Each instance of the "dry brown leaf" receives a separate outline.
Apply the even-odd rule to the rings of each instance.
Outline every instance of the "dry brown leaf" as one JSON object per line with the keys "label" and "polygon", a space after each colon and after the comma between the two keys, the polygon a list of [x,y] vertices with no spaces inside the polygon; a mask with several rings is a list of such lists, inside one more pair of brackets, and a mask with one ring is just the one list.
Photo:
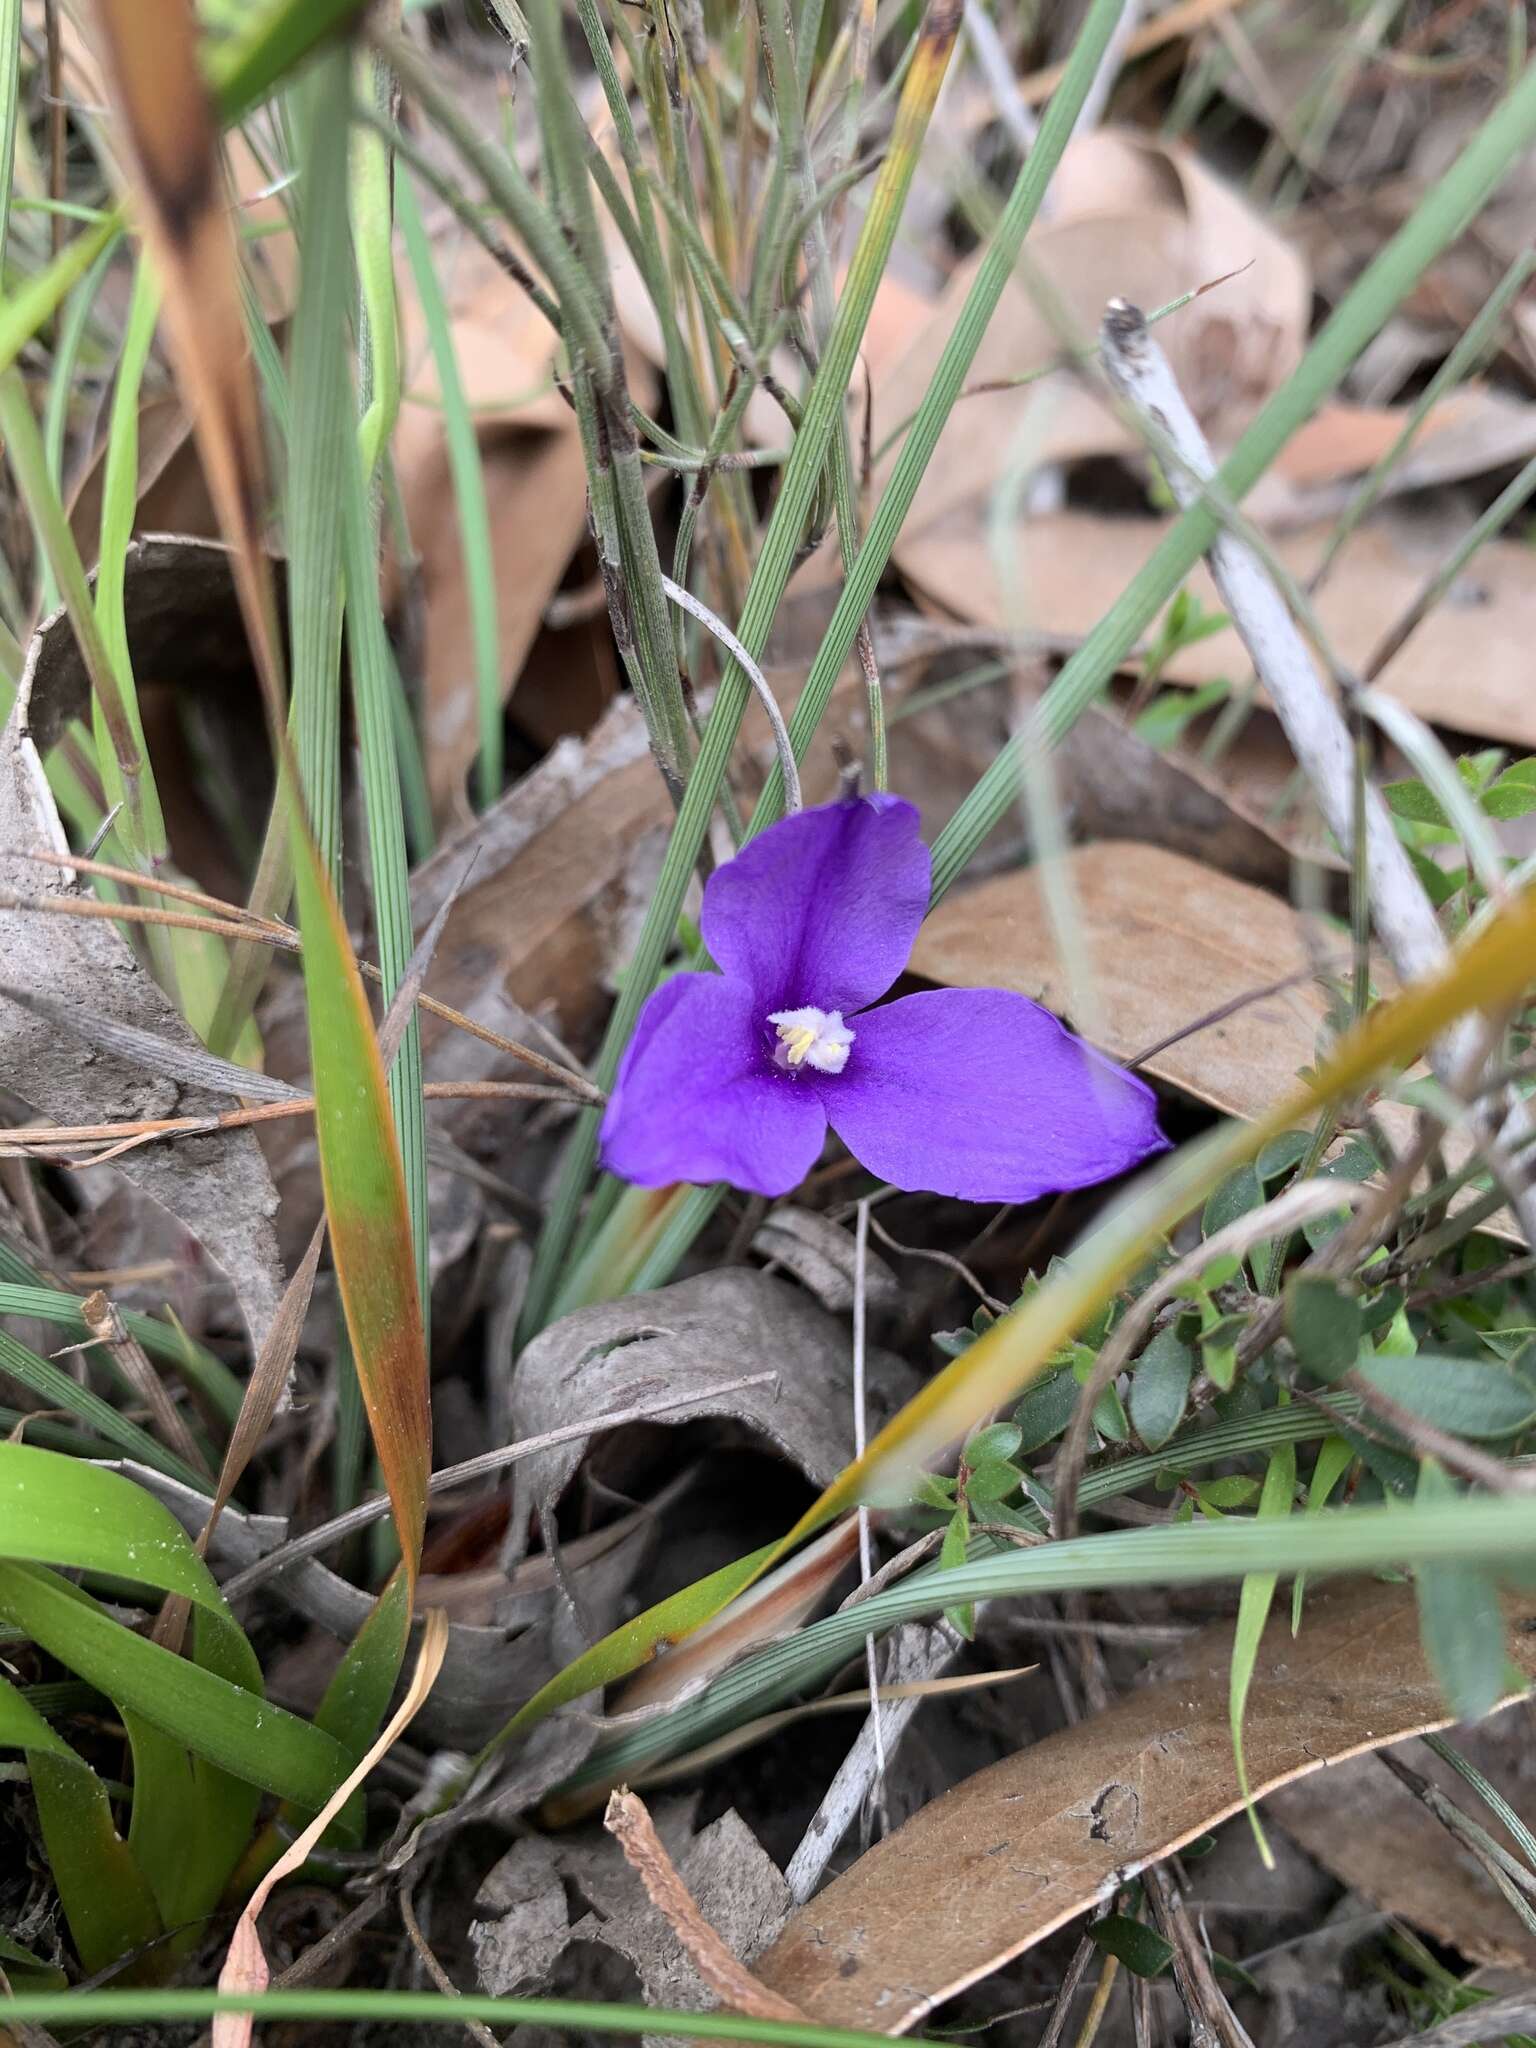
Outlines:
{"label": "dry brown leaf", "polygon": [[[1435,404],[1409,446],[1382,485],[1385,496],[1467,478],[1523,461],[1536,447],[1536,405],[1474,381]],[[1394,447],[1412,410],[1408,405],[1370,406],[1335,400],[1324,405],[1287,443],[1271,473],[1301,492],[1350,483],[1365,473]],[[1325,517],[1329,504],[1341,502],[1345,493],[1333,491],[1322,501],[1305,499],[1298,510],[1311,518]],[[1262,483],[1246,502],[1253,516],[1272,516],[1261,499]]]}
{"label": "dry brown leaf", "polygon": [[[1489,1964],[1536,1966],[1536,1941],[1473,1857],[1402,1783],[1368,1757],[1282,1788],[1272,1798],[1268,1812],[1320,1864],[1383,1911],[1402,1918],[1472,1960]],[[1520,1813],[1531,1811],[1533,1708],[1522,1701],[1490,1721],[1456,1733],[1456,1748],[1497,1785]],[[1468,1800],[1463,1781],[1425,1746],[1414,1744],[1403,1759],[1459,1803]],[[1466,1809],[1486,1825],[1489,1815],[1474,1804]]]}
{"label": "dry brown leaf", "polygon": [[[1308,326],[1309,290],[1305,264],[1282,240],[1188,153],[1121,130],[1106,128],[1073,141],[1053,182],[1054,212],[1027,245],[1030,263],[1049,285],[1079,341],[1091,342],[1107,299],[1118,294],[1149,310],[1221,277],[1221,285],[1181,310],[1158,330],[1193,407],[1215,439],[1226,439],[1298,362]],[[1128,451],[1138,445],[1133,431],[1080,380],[1060,374],[1021,388],[963,396],[953,410],[893,558],[907,572],[908,535],[920,533],[961,502],[981,505],[1007,469]],[[1062,352],[1058,328],[1031,295],[1027,267],[1010,281],[969,373],[968,386],[992,384],[1048,365]],[[960,265],[913,344],[876,381],[874,434],[879,442],[917,409],[980,261],[979,254]],[[972,544],[985,555],[985,535],[973,527]],[[933,590],[932,580],[913,569],[914,581]]]}
{"label": "dry brown leaf", "polygon": [[[554,386],[558,338],[515,283],[456,225],[438,225],[439,278],[446,296],[461,378],[477,423],[497,584],[500,676],[504,698],[514,689],[543,623],[544,611],[587,532],[586,478],[574,412]],[[437,376],[414,286],[403,272],[400,287],[408,383],[393,447],[410,533],[420,559],[425,695],[424,733],[430,792],[438,820],[467,819],[466,775],[478,749],[474,643],[469,595]],[[631,387],[638,404],[651,405],[654,382],[631,363]],[[567,704],[564,721],[540,739],[577,729],[579,705]],[[396,582],[387,587],[387,599],[413,596]]]}
{"label": "dry brown leaf", "polygon": [[[1131,1876],[1240,1810],[1229,1726],[1230,1623],[1196,1637],[1152,1685],[963,1782],[926,1807],[805,1906],[753,1968],[760,1980],[828,2023],[898,2033],[1111,1893]],[[1300,1637],[1292,1638],[1288,1616],[1272,1621],[1260,1647],[1245,1725],[1246,1764],[1256,1797],[1343,1759],[1447,1724],[1442,1698],[1423,1661],[1412,1589],[1366,1582],[1311,1592]],[[1533,1613],[1528,1598],[1511,1618],[1510,1652],[1528,1677],[1536,1673],[1536,1638],[1521,1625]]]}
{"label": "dry brown leaf", "polygon": [[[1286,902],[1211,868],[1142,842],[1106,841],[1076,849],[1066,857],[1081,918],[1077,934],[1101,995],[1103,1049],[1126,1060],[1214,1009],[1311,966],[1301,918]],[[1071,1020],[1079,1008],[1057,952],[1038,869],[1013,870],[946,897],[922,928],[911,960],[912,971],[942,984],[1013,988]],[[1325,1012],[1321,996],[1309,976],[1149,1058],[1144,1072],[1227,1114],[1257,1118],[1291,1086],[1298,1069],[1314,1059]]]}
{"label": "dry brown leaf", "polygon": [[1139,737],[1125,722],[1112,698],[1088,710],[1065,737],[1056,757],[1060,791],[1075,831],[1094,840],[1139,837],[1281,895],[1289,895],[1298,858],[1342,876],[1346,868],[1306,796],[1295,802],[1295,761],[1275,716],[1256,707],[1217,768],[1205,765],[1195,747],[1179,743],[1160,748]]}
{"label": "dry brown leaf", "polygon": [[[956,616],[1001,630],[1017,617],[1052,633],[1075,635],[1090,630],[1144,565],[1168,531],[1163,520],[1069,512],[1033,519],[1018,528],[1018,588],[1010,595],[1001,588],[981,534],[985,494],[953,505],[947,516],[909,535],[898,552],[902,570],[921,590]],[[1536,749],[1536,697],[1530,689],[1530,649],[1536,642],[1536,585],[1528,549],[1515,541],[1493,541],[1478,551],[1467,571],[1382,672],[1380,687],[1428,721],[1507,744]],[[1362,667],[1444,557],[1444,540],[1391,518],[1370,521],[1352,540],[1316,601],[1316,609],[1338,659]],[[1248,659],[1235,633],[1228,629],[1180,650],[1167,666],[1167,680],[1191,684],[1247,675]],[[1332,528],[1315,527],[1274,537],[1275,555],[1303,583],[1317,563]],[[1204,565],[1192,572],[1187,586],[1209,611],[1222,609]]]}
{"label": "dry brown leaf", "polygon": [[[135,531],[147,535],[175,534],[212,542],[217,537],[217,521],[190,422],[179,399],[171,394],[148,397],[140,406]],[[104,436],[81,471],[69,505],[70,527],[85,562],[94,563],[98,557],[108,445]]]}

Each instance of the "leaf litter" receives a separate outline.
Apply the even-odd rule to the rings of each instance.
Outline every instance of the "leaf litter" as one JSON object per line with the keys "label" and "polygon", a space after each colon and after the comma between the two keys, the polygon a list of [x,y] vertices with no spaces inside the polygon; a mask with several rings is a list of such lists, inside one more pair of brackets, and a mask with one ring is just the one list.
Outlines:
{"label": "leaf litter", "polygon": [[[601,1183],[542,1329],[529,1299],[553,1240],[575,1120],[602,1104],[600,1039],[643,950],[675,805],[647,744],[659,677],[678,689],[682,730],[735,683],[697,611],[648,612],[650,541],[706,613],[748,637],[746,585],[796,435],[812,429],[826,303],[862,283],[863,179],[811,217],[774,219],[784,51],[707,19],[598,25],[598,66],[532,22],[532,69],[443,10],[418,42],[475,130],[531,181],[513,219],[443,203],[464,178],[451,133],[390,102],[440,288],[460,391],[448,388],[402,241],[383,233],[402,363],[390,468],[380,495],[378,600],[396,660],[390,711],[414,864],[404,922],[434,940],[421,1003],[432,1169],[419,1230],[430,1280],[436,1486],[412,1631],[425,1674],[384,1738],[390,1684],[412,1642],[390,1608],[391,1537],[372,1492],[311,1124],[314,1064],[292,933],[233,1065],[201,1048],[150,970],[157,918],[183,907],[145,888],[130,922],[47,914],[123,884],[21,857],[89,849],[91,674],[64,617],[0,599],[26,659],[6,740],[0,1081],[13,1125],[42,1117],[59,1143],[11,1132],[0,1157],[0,1285],[79,1319],[81,1383],[28,1352],[49,1325],[3,1312],[8,1425],[55,1453],[156,1452],[119,1468],[202,1541],[275,1698],[375,1758],[351,1865],[319,1858],[308,1878],[401,1886],[400,1965],[353,1941],[352,1980],[544,1990],[900,2030],[962,1992],[962,2023],[1054,2000],[1068,1928],[1103,1913],[1083,2038],[1258,2038],[1301,2009],[1174,1852],[1245,1853],[1231,1736],[1233,1627],[1222,1595],[1177,1593],[1153,1576],[1113,1595],[936,1601],[770,1713],[751,1689],[825,1607],[1061,1533],[1056,1493],[1087,1527],[1193,1520],[1218,1549],[1305,1444],[1292,1517],[1414,1500],[1444,1459],[1477,1488],[1521,1489],[1530,1334],[1524,1242],[1502,1203],[1518,1170],[1520,1124],[1460,1111],[1421,1072],[1282,1135],[1169,1239],[1143,1246],[1146,1268],[1050,1357],[1018,1408],[977,1415],[916,1500],[880,1498],[748,1589],[759,1558],[858,1448],[1041,1286],[1062,1287],[1077,1227],[1106,1199],[974,1206],[878,1183],[833,1139],[784,1199]],[[925,840],[967,828],[973,793],[1169,532],[1167,489],[1130,416],[1107,401],[1091,347],[1106,300],[1170,309],[1156,331],[1219,453],[1304,374],[1319,305],[1334,304],[1473,132],[1476,94],[1458,80],[1503,74],[1478,9],[1375,19],[1329,71],[1259,9],[1209,4],[1155,12],[1112,59],[1109,113],[1078,126],[891,551],[861,662],[848,661],[803,761],[814,806],[889,749],[891,789],[917,804]],[[1053,782],[1031,784],[975,872],[937,905],[893,994],[998,988],[1043,1004],[1158,1088],[1164,1131],[1180,1142],[1218,1118],[1264,1119],[1347,1021],[1356,969],[1348,850],[1334,840],[1200,568],[1058,748]],[[1432,404],[1422,394],[1519,249],[1519,180],[1467,238],[1446,229],[1342,389],[1323,393],[1245,503],[1274,559],[1313,595],[1335,678],[1380,667],[1382,687],[1444,735],[1502,859],[1528,852],[1527,548],[1517,526],[1487,540],[1398,646],[1438,565],[1536,446],[1528,292]],[[1371,2038],[1395,2038],[1472,1991],[1463,1965],[1529,1962],[1520,1858],[1458,1832],[1363,1753],[1445,1721],[1432,1673],[1499,1698],[1527,1675],[1523,1601],[1476,1567],[1433,1565],[1416,1591],[1367,1579],[1297,1586],[1245,1674],[1244,1750],[1281,1873],[1252,1891],[1342,1980],[1363,1955],[1379,1981]],[[901,238],[874,294],[843,425],[763,663],[792,712],[879,494],[986,263],[981,247],[1037,105],[1059,81],[1060,32],[984,16],[913,167]],[[174,867],[238,931],[273,788],[236,581],[253,573],[256,519],[230,559],[173,361],[157,352],[139,405],[134,537],[119,567]],[[904,88],[894,40],[859,10],[829,21],[811,81],[808,157],[819,178],[889,150],[945,43],[930,22]],[[257,347],[271,386],[303,277],[291,128],[262,114],[227,137]],[[115,460],[108,388],[127,304],[119,262],[71,342],[63,326],[35,338],[28,368],[78,349],[61,505],[84,557],[97,551]],[[390,915],[376,868],[377,737],[341,681],[333,749],[344,808],[340,901],[365,966]],[[1447,937],[1488,914],[1479,873],[1415,762],[1384,746],[1375,767]],[[595,1823],[594,1772],[623,1732],[740,1688],[736,1726],[658,1766],[654,1829],[632,1794]],[[754,705],[692,882],[672,966],[704,966],[695,929],[773,766]],[[86,17],[61,14],[74,155],[64,169],[92,197],[106,96]],[[17,1668],[97,1770],[119,1770],[67,1666],[23,1643]],[[452,411],[462,404],[485,494],[496,625],[491,676]],[[46,1884],[0,1883],[4,1952],[58,1919]],[[1514,1706],[1470,1740],[1495,1785],[1521,1805]],[[8,261],[46,261],[29,136]],[[45,137],[47,19],[29,6],[22,74]],[[1506,1005],[1503,1090],[1520,1089],[1528,1021]],[[252,1909],[230,1954],[241,1983],[266,1965]],[[519,265],[569,313],[565,348],[519,282]],[[498,718],[507,774],[476,785],[482,737]],[[211,299],[181,359],[213,375]],[[200,1275],[191,1333],[153,1320]],[[89,1164],[159,1116],[175,1134]],[[1291,1178],[1359,1183],[1335,1210]],[[1403,1925],[1330,1931],[1362,1902]],[[353,215],[358,257],[378,254],[378,219]],[[1365,483],[1375,508],[1333,559]]]}

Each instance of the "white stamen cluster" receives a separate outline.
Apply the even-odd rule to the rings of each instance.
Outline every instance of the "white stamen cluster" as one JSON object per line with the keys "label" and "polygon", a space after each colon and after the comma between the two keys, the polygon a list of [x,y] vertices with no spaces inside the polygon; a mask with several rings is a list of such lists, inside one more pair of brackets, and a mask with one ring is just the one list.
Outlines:
{"label": "white stamen cluster", "polygon": [[792,1069],[808,1066],[826,1074],[840,1074],[846,1065],[855,1034],[844,1025],[841,1013],[808,1006],[770,1014],[768,1021],[776,1028],[779,1043],[775,1055],[777,1063]]}

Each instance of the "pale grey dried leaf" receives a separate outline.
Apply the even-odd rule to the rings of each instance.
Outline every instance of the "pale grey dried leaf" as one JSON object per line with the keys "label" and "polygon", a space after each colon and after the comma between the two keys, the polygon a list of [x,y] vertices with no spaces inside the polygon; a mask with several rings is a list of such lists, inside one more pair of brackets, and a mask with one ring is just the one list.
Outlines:
{"label": "pale grey dried leaf", "polygon": [[[832,1313],[844,1313],[851,1309],[855,1296],[855,1246],[851,1234],[828,1215],[787,1202],[775,1203],[754,1235],[751,1248],[758,1256],[787,1270]],[[867,1307],[877,1310],[895,1306],[900,1301],[900,1287],[890,1266],[873,1249],[866,1249],[865,1286]]]}
{"label": "pale grey dried leaf", "polygon": [[[115,1169],[183,1225],[229,1282],[255,1352],[260,1348],[282,1292],[282,1272],[272,1220],[278,1201],[261,1149],[250,1129],[213,1132],[129,1151]],[[0,910],[0,952],[9,986],[94,1014],[194,1053],[200,1050],[194,1034],[109,922]],[[0,999],[0,1083],[50,1122],[71,1125],[162,1115],[217,1116],[226,1100],[203,1087],[147,1079],[140,1065],[67,1034],[19,1004]],[[34,634],[15,706],[0,736],[0,885],[28,895],[77,893],[67,873],[43,873],[19,852],[35,848],[68,849],[47,781],[33,724],[47,734],[78,705],[59,706],[43,685],[44,653],[73,635],[55,619]]]}
{"label": "pale grey dried leaf", "polygon": [[[706,1416],[731,1418],[792,1462],[818,1490],[826,1486],[853,1456],[851,1344],[847,1328],[793,1287],[754,1270],[727,1267],[658,1290],[578,1310],[547,1328],[524,1349],[515,1368],[512,1397],[517,1436],[535,1435],[605,1412],[637,1405],[661,1388],[674,1397],[690,1386],[718,1389],[722,1371],[772,1372],[777,1379],[670,1409],[660,1420],[670,1427]],[[550,1529],[556,1504],[590,1448],[591,1439],[578,1438],[528,1460],[516,1471],[508,1555],[522,1556],[534,1511]],[[904,1362],[875,1349],[869,1359],[869,1430],[872,1435],[916,1387],[916,1374]]]}
{"label": "pale grey dried leaf", "polygon": [[[677,1860],[681,1878],[703,1914],[739,1961],[749,1965],[780,1934],[794,1905],[786,1881],[744,1820],[731,1808],[697,1835]],[[632,1878],[632,1904],[603,1918],[593,1914],[571,1928],[572,1941],[595,1940],[625,1956],[639,1975],[648,2004],[683,2011],[704,2010],[716,2003],[672,1929],[645,1895],[638,1878]]]}
{"label": "pale grey dried leaf", "polygon": [[212,1054],[195,1042],[184,1044],[122,1022],[82,1004],[73,1004],[7,983],[0,983],[0,997],[94,1046],[181,1086],[189,1085],[268,1104],[301,1098],[302,1091],[280,1078],[245,1068]]}
{"label": "pale grey dried leaf", "polygon": [[557,1844],[546,1836],[532,1836],[516,1843],[490,1871],[475,1902],[477,1916],[469,1925],[469,1942],[480,1984],[493,1995],[509,1995],[526,1986],[543,1986],[570,1940],[570,1919]]}
{"label": "pale grey dried leaf", "polygon": [[[666,1920],[657,1912],[613,1844],[598,1836],[539,1838],[520,1842],[496,1865],[482,1886],[470,1932],[482,1987],[496,1995],[544,1984],[567,1945],[588,1943],[611,1949],[635,1967],[648,2003],[677,2010],[700,2011],[715,2003]],[[699,1908],[737,1958],[748,1965],[782,1930],[793,1904],[786,1882],[751,1830],[732,1808],[695,1836],[690,1832],[694,1798],[657,1800],[653,1815],[658,1832]],[[567,1885],[587,1899],[593,1910],[572,1921],[567,1902]]]}

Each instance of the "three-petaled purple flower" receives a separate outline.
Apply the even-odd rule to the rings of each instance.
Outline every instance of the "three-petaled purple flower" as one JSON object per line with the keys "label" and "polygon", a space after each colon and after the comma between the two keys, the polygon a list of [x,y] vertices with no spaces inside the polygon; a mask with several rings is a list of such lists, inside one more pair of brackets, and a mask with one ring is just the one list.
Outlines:
{"label": "three-petaled purple flower", "polygon": [[829,1125],[867,1170],[898,1187],[987,1202],[1018,1202],[1107,1179],[1164,1147],[1151,1090],[1063,1028],[1053,1015],[1019,994],[991,989],[940,989],[876,1006],[904,969],[930,898],[930,861],[912,805],[886,794],[804,809],[760,834],[709,878],[703,898],[702,935],[721,973],[678,973],[650,995],[622,1062],[602,1126],[602,1161],[615,1174],[644,1186],[723,1180],[771,1198],[794,1188],[818,1159]]}

